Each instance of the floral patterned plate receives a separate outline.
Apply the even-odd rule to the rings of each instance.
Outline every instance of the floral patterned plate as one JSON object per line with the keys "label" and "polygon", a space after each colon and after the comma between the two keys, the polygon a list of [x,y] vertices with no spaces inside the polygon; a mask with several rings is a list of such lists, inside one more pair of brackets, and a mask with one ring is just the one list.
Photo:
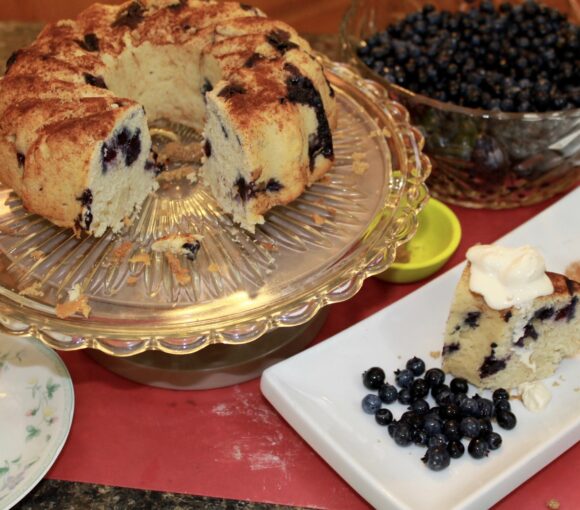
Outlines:
{"label": "floral patterned plate", "polygon": [[10,508],[23,498],[43,477],[56,459],[64,444],[71,426],[74,406],[74,393],[71,379],[66,367],[56,353],[33,338],[0,336],[0,509]]}

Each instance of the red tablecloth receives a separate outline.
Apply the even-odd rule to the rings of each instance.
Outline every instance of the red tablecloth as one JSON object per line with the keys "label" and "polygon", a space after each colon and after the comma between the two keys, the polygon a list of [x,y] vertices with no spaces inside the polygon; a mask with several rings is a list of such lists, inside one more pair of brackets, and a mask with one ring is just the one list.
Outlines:
{"label": "red tablecloth", "polygon": [[[258,380],[222,389],[202,391],[175,391],[152,388],[133,383],[111,373],[94,362],[83,352],[61,353],[73,377],[76,396],[76,408],[71,433],[59,458],[48,474],[49,478],[290,505],[352,510],[368,508],[366,503],[316,454],[261,395]],[[580,445],[576,445],[499,503],[497,509],[545,509],[547,501],[555,497],[563,509],[580,509],[578,477],[580,470]],[[390,304],[424,284],[392,285],[371,277],[353,299],[331,307],[328,320],[315,341],[322,341]],[[492,242],[552,204],[555,199],[541,205],[505,211],[473,210],[453,207],[462,224],[463,236],[459,249],[442,272],[463,260],[466,249],[477,242]]]}

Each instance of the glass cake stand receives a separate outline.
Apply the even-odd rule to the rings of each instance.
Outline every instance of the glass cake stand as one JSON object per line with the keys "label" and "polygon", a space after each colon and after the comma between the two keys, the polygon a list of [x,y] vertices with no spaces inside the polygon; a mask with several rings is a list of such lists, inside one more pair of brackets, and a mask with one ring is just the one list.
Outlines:
{"label": "glass cake stand", "polygon": [[[157,193],[146,201],[139,216],[119,235],[108,234],[101,238],[80,237],[26,211],[10,189],[0,189],[0,330],[10,335],[31,335],[57,350],[89,349],[102,362],[130,378],[162,386],[193,387],[214,387],[256,376],[272,360],[295,353],[314,337],[322,323],[318,312],[327,305],[352,298],[367,277],[384,271],[395,258],[396,247],[414,235],[418,213],[427,198],[425,183],[431,167],[428,159],[422,152],[424,139],[409,123],[408,111],[388,97],[382,86],[362,78],[354,68],[321,57],[336,94],[340,121],[334,135],[335,163],[330,173],[290,205],[273,208],[253,235],[238,227],[222,212],[201,180],[192,186],[183,176],[199,167],[197,137],[190,129],[167,122],[151,128],[159,150],[168,152],[170,170]],[[192,261],[184,257],[173,260],[151,250],[153,240],[170,233],[193,233],[204,236],[197,257]],[[91,311],[86,318],[79,313],[63,318],[57,316],[57,305],[70,299],[71,288],[86,299]]]}

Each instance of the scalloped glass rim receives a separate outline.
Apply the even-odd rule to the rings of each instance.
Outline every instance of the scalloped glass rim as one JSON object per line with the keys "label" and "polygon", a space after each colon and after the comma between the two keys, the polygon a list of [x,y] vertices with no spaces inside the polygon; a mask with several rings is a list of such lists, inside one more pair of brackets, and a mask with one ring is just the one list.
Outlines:
{"label": "scalloped glass rim", "polygon": [[385,271],[394,259],[397,246],[411,237],[416,230],[418,213],[428,197],[425,182],[431,168],[429,160],[422,152],[424,141],[419,131],[410,126],[408,112],[399,104],[389,99],[384,88],[372,81],[363,79],[357,71],[349,65],[333,62],[319,55],[328,71],[330,82],[347,93],[357,94],[363,108],[370,114],[381,129],[385,129],[391,142],[396,168],[389,176],[389,187],[380,210],[363,235],[334,265],[332,278],[320,281],[316,285],[279,302],[268,302],[242,316],[233,312],[210,323],[192,319],[192,308],[174,308],[172,316],[165,315],[162,321],[156,321],[154,317],[147,323],[122,319],[117,322],[73,317],[62,319],[55,318],[54,309],[0,286],[0,330],[11,335],[33,335],[55,349],[66,350],[94,348],[115,356],[129,356],[153,349],[173,354],[190,354],[214,343],[237,344],[251,342],[277,327],[289,327],[302,324],[311,319],[323,306],[348,299],[357,293],[366,277]]}
{"label": "scalloped glass rim", "polygon": [[404,97],[408,100],[416,103],[426,105],[439,110],[462,114],[471,117],[502,120],[516,120],[537,121],[547,119],[571,118],[580,117],[580,108],[570,110],[533,113],[503,112],[498,112],[461,106],[446,102],[442,102],[424,95],[416,93],[388,81],[370,68],[358,57],[356,49],[361,40],[354,41],[350,34],[349,26],[363,3],[361,0],[352,0],[350,5],[341,22],[340,29],[341,46],[347,61],[394,93]]}

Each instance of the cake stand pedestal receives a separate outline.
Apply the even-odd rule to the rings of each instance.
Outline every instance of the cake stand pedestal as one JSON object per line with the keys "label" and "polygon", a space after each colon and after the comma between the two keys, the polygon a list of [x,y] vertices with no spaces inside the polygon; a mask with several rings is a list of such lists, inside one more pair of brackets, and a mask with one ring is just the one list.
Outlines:
{"label": "cake stand pedestal", "polygon": [[303,325],[273,330],[255,341],[240,345],[215,344],[193,354],[178,356],[156,351],[149,351],[130,357],[115,357],[93,349],[88,350],[87,354],[94,360],[112,372],[133,381],[160,388],[182,390],[200,390],[217,388],[241,383],[259,377],[266,368],[301,351],[312,342],[326,321],[328,314],[328,308],[324,308],[313,318]]}

